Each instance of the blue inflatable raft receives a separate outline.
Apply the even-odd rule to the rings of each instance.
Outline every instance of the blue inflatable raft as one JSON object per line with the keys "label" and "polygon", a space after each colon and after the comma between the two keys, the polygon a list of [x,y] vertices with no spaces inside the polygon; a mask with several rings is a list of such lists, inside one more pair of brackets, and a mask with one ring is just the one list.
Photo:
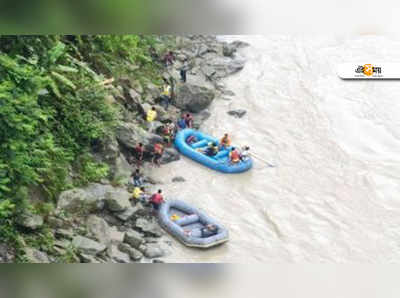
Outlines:
{"label": "blue inflatable raft", "polygon": [[[161,205],[158,215],[159,221],[161,226],[186,246],[201,248],[207,248],[219,245],[229,240],[229,234],[227,230],[207,215],[183,201],[174,200],[172,201],[168,201]],[[201,231],[209,224],[216,226],[216,234],[212,235],[208,235]]]}
{"label": "blue inflatable raft", "polygon": [[[219,144],[219,140],[213,137],[207,135],[199,131],[191,129],[183,129],[177,133],[175,140],[175,145],[179,152],[188,157],[212,169],[225,173],[238,173],[243,172],[249,170],[252,166],[252,159],[250,158],[244,161],[238,162],[240,163],[232,164],[229,159],[229,154],[230,148],[228,148],[219,152],[214,156],[208,156],[202,152],[207,147],[209,142],[214,142]],[[197,141],[190,145],[186,141],[190,136],[194,136]]]}

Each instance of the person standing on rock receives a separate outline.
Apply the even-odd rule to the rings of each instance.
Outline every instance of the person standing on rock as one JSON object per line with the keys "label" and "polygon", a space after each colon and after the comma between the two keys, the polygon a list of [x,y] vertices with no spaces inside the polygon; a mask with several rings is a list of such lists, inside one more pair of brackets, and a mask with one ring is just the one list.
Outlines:
{"label": "person standing on rock", "polygon": [[157,112],[155,107],[153,106],[147,113],[146,118],[149,128],[149,132],[153,132],[154,130],[154,121],[157,117]]}
{"label": "person standing on rock", "polygon": [[161,95],[161,103],[165,110],[168,110],[169,105],[171,100],[172,88],[171,86],[165,78],[164,79],[164,83]]}
{"label": "person standing on rock", "polygon": [[142,143],[139,143],[134,149],[134,157],[135,157],[137,162],[137,166],[140,167],[142,164],[144,156],[144,147]]}
{"label": "person standing on rock", "polygon": [[154,146],[154,152],[153,161],[152,161],[154,165],[160,166],[161,157],[162,157],[164,150],[164,146],[160,143],[156,143]]}
{"label": "person standing on rock", "polygon": [[164,56],[164,60],[163,58],[166,67],[169,67],[167,66],[172,65],[175,58],[174,55],[172,51],[170,51]]}
{"label": "person standing on rock", "polygon": [[188,60],[186,57],[183,62],[183,64],[180,70],[180,74],[181,80],[182,83],[186,83],[187,79],[187,72],[189,69],[189,65]]}

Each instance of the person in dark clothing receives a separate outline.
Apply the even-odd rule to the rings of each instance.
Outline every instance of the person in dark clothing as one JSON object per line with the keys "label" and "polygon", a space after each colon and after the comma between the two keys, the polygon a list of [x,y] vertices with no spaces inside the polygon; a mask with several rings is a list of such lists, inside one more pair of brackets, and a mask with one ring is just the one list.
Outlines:
{"label": "person in dark clothing", "polygon": [[188,61],[186,58],[183,62],[183,64],[180,70],[181,81],[184,83],[186,83],[187,79],[187,76],[186,76],[188,69],[189,71],[189,66]]}
{"label": "person in dark clothing", "polygon": [[204,238],[210,237],[214,235],[218,234],[218,227],[216,225],[212,224],[209,224],[207,225],[201,229],[201,237]]}
{"label": "person in dark clothing", "polygon": [[173,64],[174,59],[175,59],[174,55],[172,51],[169,51],[164,57],[164,62],[166,67]]}
{"label": "person in dark clothing", "polygon": [[140,169],[136,169],[136,171],[131,174],[133,185],[136,187],[140,187],[143,183],[143,178],[139,170]]}
{"label": "person in dark clothing", "polygon": [[185,116],[183,116],[178,120],[177,125],[177,126],[179,130],[187,128],[186,127],[186,123]]}
{"label": "person in dark clothing", "polygon": [[218,153],[219,149],[218,151],[218,145],[215,143],[209,143],[208,147],[206,148],[205,153],[208,156],[214,156]]}

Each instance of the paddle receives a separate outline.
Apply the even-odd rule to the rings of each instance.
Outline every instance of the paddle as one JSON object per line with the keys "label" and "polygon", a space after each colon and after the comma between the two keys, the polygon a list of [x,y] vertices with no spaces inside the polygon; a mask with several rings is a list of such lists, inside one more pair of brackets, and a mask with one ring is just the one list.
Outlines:
{"label": "paddle", "polygon": [[252,152],[249,152],[249,155],[265,163],[270,167],[276,167],[276,165],[274,165],[263,159]]}

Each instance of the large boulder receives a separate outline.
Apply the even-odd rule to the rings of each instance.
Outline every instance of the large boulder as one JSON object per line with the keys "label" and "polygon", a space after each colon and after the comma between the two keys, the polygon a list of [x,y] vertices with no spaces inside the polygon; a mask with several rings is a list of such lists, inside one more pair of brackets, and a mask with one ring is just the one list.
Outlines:
{"label": "large boulder", "polygon": [[162,138],[155,134],[150,133],[141,127],[134,123],[120,122],[117,128],[116,133],[118,141],[128,148],[134,148],[138,143],[149,144],[153,144],[157,142],[162,142]]}
{"label": "large boulder", "polygon": [[30,230],[36,230],[42,226],[43,224],[43,220],[42,216],[36,214],[32,214],[31,212],[26,211],[19,217],[18,221],[18,225],[19,225],[24,228]]}
{"label": "large boulder", "polygon": [[136,231],[130,230],[129,231],[125,233],[123,242],[128,244],[132,247],[136,249],[140,249],[140,248],[144,243],[145,242],[142,235]]}
{"label": "large boulder", "polygon": [[215,94],[213,90],[202,86],[194,85],[188,83],[178,86],[177,91],[177,95],[175,101],[175,105],[180,108],[196,113],[201,111],[208,107],[213,100],[215,96]]}
{"label": "large boulder", "polygon": [[108,246],[110,244],[111,240],[110,229],[108,225],[105,220],[95,215],[92,215],[88,217],[86,224],[88,233],[99,241],[99,242]]}
{"label": "large boulder", "polygon": [[74,213],[77,212],[97,210],[101,210],[104,205],[104,201],[106,193],[114,189],[112,186],[95,183],[93,183],[84,188],[77,188],[65,191],[60,194],[58,201],[57,208],[59,211],[63,210]]}
{"label": "large boulder", "polygon": [[130,257],[128,253],[123,252],[115,246],[112,246],[109,251],[109,255],[114,262],[121,263],[129,263],[130,261]]}
{"label": "large boulder", "polygon": [[130,207],[131,207],[130,201],[131,195],[127,190],[120,188],[119,189],[115,189],[106,193],[105,200],[107,209],[112,212],[122,212],[126,210]]}
{"label": "large boulder", "polygon": [[178,151],[176,149],[172,148],[166,148],[164,151],[164,152],[161,159],[161,163],[164,164],[179,160],[180,159],[180,155]]}
{"label": "large boulder", "polygon": [[245,60],[233,59],[226,57],[222,57],[212,54],[206,59],[204,59],[201,65],[201,69],[204,74],[208,79],[213,80],[223,78],[242,70],[245,64]]}
{"label": "large boulder", "polygon": [[103,244],[88,238],[81,236],[77,236],[72,240],[72,245],[79,251],[85,254],[90,255],[97,255],[102,253],[107,249],[106,245]]}
{"label": "large boulder", "polygon": [[228,114],[237,118],[242,118],[247,112],[246,110],[242,109],[238,109],[236,110],[232,110],[227,112],[227,114]]}
{"label": "large boulder", "polygon": [[143,254],[138,250],[133,248],[129,245],[125,243],[121,243],[117,246],[120,251],[125,253],[129,255],[130,258],[134,261],[139,261],[141,258],[142,260]]}
{"label": "large boulder", "polygon": [[155,237],[160,237],[164,234],[158,223],[154,221],[150,221],[144,218],[138,218],[135,224],[135,228],[141,232],[146,236]]}
{"label": "large boulder", "polygon": [[162,257],[165,255],[165,251],[159,246],[157,244],[149,243],[151,244],[147,244],[143,252],[143,253],[145,257],[150,259]]}

